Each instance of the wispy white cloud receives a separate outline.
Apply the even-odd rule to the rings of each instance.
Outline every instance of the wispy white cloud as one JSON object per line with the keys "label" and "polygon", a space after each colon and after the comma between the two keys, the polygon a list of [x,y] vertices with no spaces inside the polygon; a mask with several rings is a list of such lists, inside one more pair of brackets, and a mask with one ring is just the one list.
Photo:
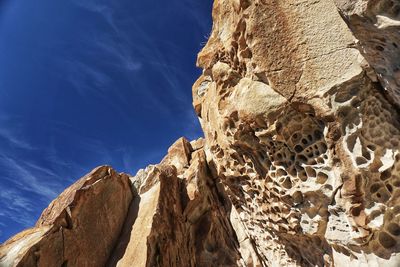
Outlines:
{"label": "wispy white cloud", "polygon": [[[85,39],[81,40],[83,46],[88,47],[87,53],[95,57],[100,66],[98,65],[89,64],[81,58],[66,59],[60,61],[60,65],[67,74],[65,78],[72,86],[80,96],[94,95],[99,98],[103,98],[105,103],[119,113],[120,116],[128,121],[130,120],[126,113],[121,107],[121,103],[128,105],[130,104],[122,94],[120,89],[106,71],[110,71],[110,67],[115,69],[120,74],[124,74],[130,84],[132,73],[140,71],[143,67],[143,63],[134,56],[132,50],[133,45],[130,43],[126,33],[119,27],[114,18],[115,8],[111,2],[104,3],[90,0],[86,1],[80,1],[74,0],[73,2],[76,6],[97,14],[102,17],[107,24],[111,27],[112,31],[95,31]],[[118,99],[119,103],[109,101],[107,93],[112,93]]]}
{"label": "wispy white cloud", "polygon": [[[116,65],[124,68],[130,71],[139,71],[142,67],[142,63],[134,59],[131,53],[132,45],[130,42],[127,46],[126,41],[127,41],[126,34],[116,23],[114,18],[115,8],[111,2],[106,4],[98,1],[86,0],[88,1],[78,1],[74,0],[73,3],[79,7],[98,14],[102,17],[113,30],[114,34],[103,33],[99,33],[94,37],[99,40],[87,40],[90,45],[94,44],[108,54],[115,62],[111,62],[111,64],[116,63]],[[116,39],[121,39],[123,42],[117,42]]]}
{"label": "wispy white cloud", "polygon": [[[34,214],[35,208],[31,200],[27,198],[20,192],[14,189],[10,188],[5,188],[0,191],[0,201],[5,204],[0,212],[0,218],[3,217],[7,219],[23,225],[24,227],[28,227],[33,225],[36,219],[33,214]],[[6,226],[4,223],[0,223],[1,228]]]}
{"label": "wispy white cloud", "polygon": [[15,123],[15,119],[19,119],[8,115],[2,114],[0,117],[0,138],[4,139],[5,140],[10,144],[18,148],[31,150],[34,149],[32,145],[25,139],[23,137],[21,134],[22,131],[21,126]]}
{"label": "wispy white cloud", "polygon": [[119,32],[119,31],[114,22],[114,8],[109,5],[111,2],[106,4],[104,3],[99,3],[99,1],[93,0],[80,1],[78,0],[73,0],[73,4],[74,3],[78,6],[89,11],[96,13],[104,18],[107,23],[112,27],[115,32]]}
{"label": "wispy white cloud", "polygon": [[130,71],[137,71],[141,69],[142,67],[142,63],[140,62],[129,61],[131,60],[125,62],[126,64],[126,68]]}
{"label": "wispy white cloud", "polygon": [[21,211],[22,210],[31,211],[35,210],[31,202],[26,198],[17,191],[14,189],[10,188],[6,188],[0,191],[0,198],[3,200],[7,201],[8,205],[9,203],[8,209],[9,209],[17,213]]}
{"label": "wispy white cloud", "polygon": [[[141,54],[147,57],[146,63],[162,66],[162,72],[156,74],[164,78],[169,89],[169,94],[178,101],[187,103],[188,99],[184,99],[184,94],[180,91],[185,89],[178,83],[181,79],[182,70],[175,67],[173,63],[168,61],[165,56],[155,44],[154,39],[150,35],[150,33],[145,31],[141,25],[136,21],[134,16],[127,18],[126,17],[120,18],[116,12],[118,8],[115,3],[111,2],[98,1],[90,0],[86,1],[72,0],[77,7],[96,13],[104,18],[104,19],[114,31],[114,34],[101,32],[89,37],[86,43],[92,45],[95,43],[97,48],[101,49],[106,55],[110,56],[111,61],[107,63],[124,69],[128,72],[134,72],[143,69],[143,63],[136,59],[132,54],[132,50],[140,51]],[[199,25],[202,29],[207,29],[208,25],[206,21],[196,12],[197,8],[191,1],[185,1],[179,6],[186,11],[181,11],[189,14]],[[133,43],[132,32],[134,32],[137,37]],[[171,54],[175,50],[178,54],[179,46],[171,50]],[[163,103],[154,103],[158,106],[163,106]],[[167,43],[172,46],[177,46],[173,43]],[[153,96],[152,101],[158,102]],[[75,87],[79,88],[79,81]],[[156,12],[162,12],[158,8]]]}
{"label": "wispy white cloud", "polygon": [[[154,72],[158,80],[164,81],[167,92],[169,97],[182,106],[186,105],[192,101],[182,90],[190,90],[187,86],[183,86],[183,81],[185,78],[184,70],[175,66],[176,62],[170,62],[175,56],[166,56],[150,33],[142,27],[143,20],[139,22],[135,16],[129,17],[123,16],[122,18],[118,16],[118,8],[114,2],[95,1],[91,0],[85,1],[74,0],[73,2],[76,6],[97,14],[101,16],[113,30],[113,32],[99,32],[91,34],[88,39],[82,41],[88,46],[93,47],[102,58],[107,60],[106,65],[115,67],[121,73],[127,73],[125,77],[132,88],[140,91],[149,106],[154,106],[165,115],[174,116],[170,106],[158,94],[151,90],[147,89],[143,81],[138,81],[136,76],[129,74],[143,69],[144,63],[137,59],[139,56],[146,59],[145,63],[153,67],[150,71]],[[101,75],[108,75],[84,63],[69,62],[61,64],[71,70],[68,79],[77,90],[80,95],[84,95],[99,89],[106,88],[113,91],[114,96],[118,96],[121,103],[132,104],[126,103],[126,98],[121,95],[121,91],[112,86],[107,87],[103,85],[105,80]],[[175,52],[179,57],[179,48],[172,42],[165,41],[165,45],[172,46],[171,53]],[[125,113],[118,104],[107,103],[124,116]],[[183,6],[187,12],[193,12],[190,2],[185,2]],[[153,12],[165,12],[158,9]],[[136,38],[131,38],[134,31]],[[202,21],[198,19],[199,24]],[[91,84],[91,80],[95,85]]]}
{"label": "wispy white cloud", "polygon": [[86,96],[92,94],[97,90],[103,90],[111,82],[111,78],[107,74],[102,71],[84,63],[80,61],[76,60],[66,60],[61,63],[66,71],[67,78],[66,76],[67,81],[71,83],[76,91],[82,96]]}
{"label": "wispy white cloud", "polygon": [[211,29],[209,24],[211,20],[211,15],[212,11],[210,6],[210,11],[206,13],[210,16],[209,20],[205,19],[204,15],[199,12],[198,13],[199,7],[199,5],[202,5],[202,3],[196,1],[186,0],[179,0],[183,9],[184,9],[187,14],[190,14],[190,16],[197,24],[205,35],[204,37],[206,42],[211,32]]}
{"label": "wispy white cloud", "polygon": [[[36,165],[32,169],[33,163],[27,164],[20,160],[16,160],[8,156],[4,155],[0,155],[0,159],[3,166],[5,168],[8,170],[8,177],[3,178],[13,183],[19,188],[34,193],[43,197],[44,199],[49,200],[53,199],[56,197],[63,187],[58,179],[50,179],[53,178],[58,178],[56,177],[49,177],[48,175],[51,171],[42,172],[42,171],[37,172],[37,170],[41,170],[42,168]],[[36,171],[32,170],[36,168]]]}
{"label": "wispy white cloud", "polygon": [[100,14],[106,18],[110,23],[112,23],[113,9],[105,3],[99,3],[99,1],[88,0],[84,1],[76,0],[72,0],[71,2],[78,7],[82,8],[88,11]]}
{"label": "wispy white cloud", "polygon": [[[51,169],[42,164],[37,163],[34,156],[41,150],[46,154],[46,148],[34,146],[28,141],[29,134],[25,125],[19,123],[25,119],[14,115],[2,113],[0,116],[0,139],[4,139],[2,150],[0,152],[0,166],[1,170],[0,189],[0,229],[10,228],[9,222],[11,221],[24,227],[29,227],[33,225],[37,218],[38,206],[41,207],[40,210],[45,206],[60,193],[64,186],[64,181]],[[60,165],[63,161],[59,160],[56,164]],[[3,230],[4,234],[10,231]]]}
{"label": "wispy white cloud", "polygon": [[[125,38],[122,30],[118,30],[116,36],[111,34],[103,33],[98,33],[94,38],[94,40],[86,40],[87,45],[94,46],[94,48],[99,50],[99,54],[108,59],[107,64],[127,72],[136,72],[142,69],[143,63],[139,60],[135,59],[132,53],[132,49],[133,45],[128,42]],[[117,39],[125,39],[120,41]]]}
{"label": "wispy white cloud", "polygon": [[16,133],[14,132],[9,128],[0,128],[0,138],[2,138],[8,141],[8,143],[9,143],[19,148],[26,149],[33,149],[33,147],[25,140],[18,138]]}
{"label": "wispy white cloud", "polygon": [[31,162],[25,162],[26,166],[35,171],[47,175],[45,176],[53,177],[57,177],[57,174],[55,173],[51,170],[43,167],[37,164],[35,164]]}
{"label": "wispy white cloud", "polygon": [[[0,191],[0,203],[1,207],[0,214],[0,221],[4,220],[13,221],[25,227],[31,227],[37,219],[37,212],[41,210],[64,189],[66,181],[59,176],[52,170],[20,156],[18,154],[14,155],[2,153],[0,156],[0,162],[2,170],[2,181],[0,181],[1,190]],[[0,225],[1,228],[6,227],[4,223]],[[18,157],[18,160],[13,157]]]}
{"label": "wispy white cloud", "polygon": [[[46,203],[53,199],[59,192],[61,185],[53,171],[37,164],[23,156],[33,153],[38,149],[28,142],[25,125],[20,124],[21,119],[17,116],[3,113],[0,116],[0,139],[4,139],[3,144],[7,144],[10,146],[4,146],[0,152],[0,164],[2,171],[2,176],[0,182],[0,204],[1,208],[0,213],[0,222],[4,220],[11,220],[26,227],[31,226],[36,219],[34,214],[36,210],[35,202],[42,202]],[[0,223],[1,228],[6,227],[5,223]],[[35,199],[29,198],[35,195]],[[36,199],[38,195],[41,199]]]}

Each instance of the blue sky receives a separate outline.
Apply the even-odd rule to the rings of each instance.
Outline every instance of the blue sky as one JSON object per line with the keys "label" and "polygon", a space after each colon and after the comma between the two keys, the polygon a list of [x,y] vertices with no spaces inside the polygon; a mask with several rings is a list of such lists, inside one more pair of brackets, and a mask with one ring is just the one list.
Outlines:
{"label": "blue sky", "polygon": [[66,187],[98,165],[109,164],[119,171],[135,174],[138,169],[159,161],[173,142],[182,135],[192,140],[203,135],[191,105],[191,86],[201,72],[195,66],[196,56],[211,29],[211,0],[117,0],[113,1],[97,0],[1,0],[0,6],[0,243],[12,235],[34,224],[43,209]]}

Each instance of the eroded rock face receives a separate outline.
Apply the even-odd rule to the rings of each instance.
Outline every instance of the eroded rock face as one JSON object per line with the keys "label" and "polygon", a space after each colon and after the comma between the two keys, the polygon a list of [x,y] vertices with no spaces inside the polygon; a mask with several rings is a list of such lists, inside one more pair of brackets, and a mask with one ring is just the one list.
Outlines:
{"label": "eroded rock face", "polygon": [[368,61],[374,69],[382,87],[387,91],[388,98],[399,108],[400,106],[400,65],[399,67],[400,57],[399,49],[400,43],[400,37],[399,33],[400,27],[400,2],[395,0],[373,0],[367,1],[357,0],[353,1],[335,0],[341,14],[358,40],[357,46],[359,50]]}
{"label": "eroded rock face", "polygon": [[[215,0],[213,11],[214,24],[210,39],[199,55],[197,64],[204,71],[193,87],[193,104],[204,131],[204,137],[191,142],[183,138],[176,141],[160,163],[139,171],[135,177],[118,174],[103,166],[68,189],[44,211],[35,228],[22,232],[0,247],[0,265],[37,266],[189,266],[400,266],[400,117],[398,112],[399,98],[399,20],[400,4],[395,1],[302,0],[298,1],[256,0]],[[95,235],[105,237],[99,243]]]}
{"label": "eroded rock face", "polygon": [[[231,212],[232,208],[231,203],[225,194],[219,180],[211,166],[208,165],[203,148],[199,141],[192,143],[197,149],[196,151],[186,139],[181,138],[170,148],[167,156],[163,159],[162,163],[142,171],[133,180],[138,187],[140,194],[137,199],[138,213],[135,221],[126,225],[126,232],[130,232],[130,239],[117,247],[109,266],[234,266],[248,262],[252,262],[255,252],[253,247],[243,248],[236,235],[234,225],[230,223],[230,218],[237,216]],[[242,257],[240,250],[247,252],[246,257]]]}
{"label": "eroded rock face", "polygon": [[[395,18],[398,4],[393,1],[221,1],[215,1],[213,15],[214,25],[210,40],[199,55],[198,64],[205,71],[193,87],[194,106],[200,118],[205,135],[207,156],[215,163],[218,176],[242,219],[264,265],[288,266],[345,266],[350,263],[366,266],[387,264],[391,266],[399,266],[399,218],[398,180],[399,170],[399,115],[394,105],[397,101],[396,87],[400,80],[394,74],[393,66],[399,64],[397,44],[398,30]],[[388,41],[387,47],[377,47]]]}
{"label": "eroded rock face", "polygon": [[118,174],[111,167],[103,166],[97,168],[68,188],[44,210],[35,227],[20,233],[4,243],[0,248],[0,266],[104,266],[109,257],[121,231],[129,205],[133,196],[128,176],[124,174]]}

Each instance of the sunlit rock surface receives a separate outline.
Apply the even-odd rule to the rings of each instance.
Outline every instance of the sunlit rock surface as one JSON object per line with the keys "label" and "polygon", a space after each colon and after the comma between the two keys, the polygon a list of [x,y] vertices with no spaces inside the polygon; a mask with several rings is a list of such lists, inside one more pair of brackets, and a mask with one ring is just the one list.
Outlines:
{"label": "sunlit rock surface", "polygon": [[109,167],[101,167],[82,179],[68,189],[44,211],[36,226],[13,237],[0,247],[0,266],[351,266],[400,266],[400,118],[398,112],[400,100],[400,39],[400,2],[385,0],[303,0],[299,1],[257,0],[214,0],[213,28],[208,42],[199,54],[197,63],[204,71],[193,87],[193,104],[204,131],[204,138],[190,142],[182,137],[174,143],[161,163],[149,166],[132,177],[112,171]]}
{"label": "sunlit rock surface", "polygon": [[0,249],[0,266],[104,266],[111,254],[110,248],[114,247],[123,226],[128,208],[132,200],[133,195],[129,178],[126,174],[118,174],[111,167],[104,166],[97,168],[68,188],[44,210],[35,227],[18,234],[4,243]]}

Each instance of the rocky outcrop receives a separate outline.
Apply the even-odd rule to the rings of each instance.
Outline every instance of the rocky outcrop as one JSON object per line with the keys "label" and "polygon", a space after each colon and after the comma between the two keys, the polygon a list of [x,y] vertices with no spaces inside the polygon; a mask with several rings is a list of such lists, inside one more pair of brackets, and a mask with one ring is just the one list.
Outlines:
{"label": "rocky outcrop", "polygon": [[68,188],[44,210],[35,227],[20,233],[4,243],[0,248],[0,266],[104,266],[108,259],[117,240],[125,219],[128,208],[133,196],[128,176],[124,174],[118,174],[110,167],[104,166],[95,169]]}
{"label": "rocky outcrop", "polygon": [[[183,137],[174,143],[161,163],[139,171],[135,177],[103,171],[94,182],[78,182],[68,189],[46,209],[35,227],[7,241],[0,249],[0,264],[23,266],[181,266],[349,266],[400,266],[400,148],[399,83],[399,23],[400,5],[394,1],[301,0],[297,1],[256,0],[214,0],[213,28],[208,42],[199,55],[197,63],[204,71],[193,87],[193,104],[204,131],[204,138],[190,142]],[[72,246],[64,240],[76,241],[78,245]],[[98,193],[83,196],[81,191]],[[102,235],[102,242],[97,242],[96,235]]]}
{"label": "rocky outcrop", "polygon": [[357,0],[353,1],[335,0],[336,5],[339,9],[340,13],[354,34],[357,39],[357,48],[373,68],[381,85],[386,91],[389,100],[399,108],[400,106],[400,68],[399,64],[400,60],[399,48],[400,44],[400,37],[399,33],[400,27],[400,2],[391,0],[367,1]]}
{"label": "rocky outcrop", "polygon": [[[238,221],[237,214],[233,213],[231,203],[225,194],[214,169],[207,162],[203,147],[198,145],[202,140],[197,141],[197,149],[193,149],[192,145],[185,139],[181,138],[169,149],[169,153],[161,163],[140,172],[133,180],[138,188],[137,214],[136,219],[133,223],[128,223],[121,237],[122,242],[116,248],[109,266],[233,266],[240,262],[250,262],[257,259],[253,247],[241,246],[235,231],[236,225],[231,223],[230,218],[234,217]],[[246,252],[246,258],[242,257],[241,250]]]}
{"label": "rocky outcrop", "polygon": [[[252,239],[264,265],[341,266],[356,262],[360,267],[387,264],[395,266],[400,264],[398,257],[399,246],[398,187],[399,116],[396,107],[395,83],[388,80],[399,82],[391,70],[382,71],[382,65],[388,68],[396,64],[399,51],[396,46],[398,34],[393,16],[398,16],[397,4],[391,1],[215,1],[213,15],[214,25],[210,40],[198,57],[198,65],[205,70],[193,88],[194,104],[203,128],[209,157],[216,165],[217,172]],[[385,31],[373,21],[384,13],[394,22]],[[379,38],[391,44],[386,49],[370,48]]]}

